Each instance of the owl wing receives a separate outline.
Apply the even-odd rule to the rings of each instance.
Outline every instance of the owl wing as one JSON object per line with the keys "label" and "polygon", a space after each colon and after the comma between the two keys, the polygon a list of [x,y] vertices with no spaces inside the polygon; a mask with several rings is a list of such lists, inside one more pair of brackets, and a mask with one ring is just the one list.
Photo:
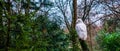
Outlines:
{"label": "owl wing", "polygon": [[79,36],[79,38],[82,38],[80,39],[86,40],[87,34],[86,26],[83,22],[83,24],[79,23],[78,25],[77,23],[75,29],[76,27],[76,31]]}
{"label": "owl wing", "polygon": [[80,32],[78,31],[85,32],[86,30],[86,25],[84,24],[78,23],[80,24],[76,24],[76,31],[77,31]]}
{"label": "owl wing", "polygon": [[79,24],[77,24],[75,28],[76,28],[77,35],[78,33],[79,35],[79,31],[80,33],[82,29],[81,28]]}

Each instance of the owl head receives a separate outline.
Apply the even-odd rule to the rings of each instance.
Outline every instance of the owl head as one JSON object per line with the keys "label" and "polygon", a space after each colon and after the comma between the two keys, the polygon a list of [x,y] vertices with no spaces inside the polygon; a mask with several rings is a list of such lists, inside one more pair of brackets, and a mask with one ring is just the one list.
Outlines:
{"label": "owl head", "polygon": [[83,22],[82,19],[78,18],[80,19],[77,19],[76,23],[80,23]]}

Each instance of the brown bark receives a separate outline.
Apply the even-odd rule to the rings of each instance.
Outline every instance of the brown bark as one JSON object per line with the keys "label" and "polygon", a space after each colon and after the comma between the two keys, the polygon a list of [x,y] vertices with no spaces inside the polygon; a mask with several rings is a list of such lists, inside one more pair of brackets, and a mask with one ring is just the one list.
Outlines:
{"label": "brown bark", "polygon": [[73,12],[72,23],[72,28],[76,29],[75,28],[77,17],[77,0],[73,0],[73,10],[74,14]]}
{"label": "brown bark", "polygon": [[73,0],[73,14],[71,27],[72,31],[71,29],[70,32],[72,36],[71,39],[72,37],[71,41],[72,39],[73,51],[76,51],[76,48],[78,48],[77,41],[75,34],[77,34],[75,32],[75,28],[77,16],[77,0]]}

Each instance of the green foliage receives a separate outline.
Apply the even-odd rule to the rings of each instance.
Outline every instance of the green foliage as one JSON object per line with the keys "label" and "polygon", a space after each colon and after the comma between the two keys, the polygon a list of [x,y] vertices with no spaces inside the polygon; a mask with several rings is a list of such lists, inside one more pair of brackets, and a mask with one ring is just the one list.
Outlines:
{"label": "green foliage", "polygon": [[[34,2],[30,0],[29,1],[17,0],[12,1],[11,3],[13,2],[18,3],[16,4],[10,4],[13,6],[7,5],[5,1],[1,0],[0,3],[1,4],[3,5],[1,6],[0,7],[0,12],[1,10],[0,15],[0,51],[4,51],[6,46],[6,36],[9,34],[9,38],[10,42],[8,47],[9,47],[9,50],[7,51],[68,51],[69,49],[68,47],[70,43],[69,36],[69,34],[65,34],[63,30],[61,29],[60,28],[60,22],[51,20],[47,19],[49,18],[46,14],[42,13],[44,14],[35,15],[37,14],[35,12],[39,11],[40,12],[41,7],[43,7],[44,4],[44,8],[49,8],[54,5],[51,4],[53,3],[48,0],[43,0],[38,2]],[[21,4],[21,6],[20,10],[25,10],[25,11],[17,12],[14,11],[13,7],[16,8],[16,6],[14,6],[18,4]],[[8,28],[8,21],[8,17],[10,20],[10,28]],[[9,14],[8,15],[8,10],[9,10],[13,11]],[[42,2],[42,6],[36,6],[39,4],[41,4]],[[31,10],[29,9],[33,9],[35,11],[31,12],[30,12]],[[8,29],[9,29],[10,32],[8,33]],[[41,12],[43,12],[46,10],[44,9],[45,10]],[[4,6],[4,8],[1,7]],[[24,12],[26,13],[24,14],[23,12]],[[9,6],[10,8],[7,7]]]}
{"label": "green foliage", "polygon": [[[69,34],[64,34],[63,30],[61,30],[59,24],[58,25],[56,21],[51,21],[48,19],[49,18],[43,15],[38,16],[35,20],[31,19],[30,18],[32,17],[27,17],[27,19],[25,15],[16,15],[15,17],[17,18],[12,20],[13,22],[11,24],[11,30],[12,28],[11,32],[10,37],[11,35],[10,42],[11,42],[10,45],[10,50],[13,51],[19,50],[21,51],[25,51],[23,50],[28,51],[33,51],[31,50],[40,51],[49,51],[47,50],[52,51],[67,51],[70,49],[68,48],[70,40],[69,39]],[[46,29],[46,32],[42,31],[45,29]]]}
{"label": "green foliage", "polygon": [[100,45],[101,48],[105,51],[120,51],[120,32],[108,33],[104,31],[101,31],[99,35],[97,37],[97,41]]}

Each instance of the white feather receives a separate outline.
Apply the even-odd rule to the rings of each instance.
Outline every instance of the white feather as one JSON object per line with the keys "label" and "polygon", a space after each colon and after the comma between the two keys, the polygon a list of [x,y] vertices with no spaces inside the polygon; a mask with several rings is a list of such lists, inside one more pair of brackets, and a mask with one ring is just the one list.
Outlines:
{"label": "white feather", "polygon": [[76,31],[80,39],[85,40],[87,39],[87,31],[86,26],[81,19],[78,19],[77,22],[75,29],[76,27]]}

